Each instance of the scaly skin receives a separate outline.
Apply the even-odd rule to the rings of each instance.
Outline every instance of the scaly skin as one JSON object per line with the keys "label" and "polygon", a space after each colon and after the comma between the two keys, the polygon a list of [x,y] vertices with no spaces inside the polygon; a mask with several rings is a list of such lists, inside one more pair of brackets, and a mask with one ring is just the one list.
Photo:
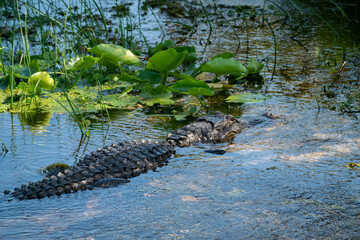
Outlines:
{"label": "scaly skin", "polygon": [[21,200],[47,197],[89,189],[96,187],[109,187],[126,182],[129,178],[134,177],[149,170],[153,170],[167,162],[170,157],[175,151],[174,147],[185,147],[197,142],[206,143],[210,142],[215,143],[230,141],[234,138],[236,134],[249,127],[262,122],[261,120],[249,122],[245,121],[240,121],[231,115],[226,115],[220,112],[217,112],[213,115],[200,118],[194,122],[168,134],[166,142],[150,141],[132,141],[106,146],[86,156],[74,166],[68,169],[46,177],[42,180],[35,183],[30,182],[28,185],[23,184],[20,189],[15,188],[11,195]]}
{"label": "scaly skin", "polygon": [[[149,141],[134,141],[130,142],[126,142],[105,147],[88,155],[76,165],[57,174],[53,175],[35,183],[23,184],[20,189],[16,187],[11,194],[15,197],[21,200],[26,199],[42,198],[47,196],[60,195],[66,193],[76,192],[79,190],[93,189],[94,186],[99,187],[106,187],[109,182],[101,180],[108,179],[126,179],[137,176],[148,170],[153,170],[157,167],[163,165],[167,160],[175,151],[172,147],[167,146],[165,142]],[[100,182],[102,184],[96,184]]]}

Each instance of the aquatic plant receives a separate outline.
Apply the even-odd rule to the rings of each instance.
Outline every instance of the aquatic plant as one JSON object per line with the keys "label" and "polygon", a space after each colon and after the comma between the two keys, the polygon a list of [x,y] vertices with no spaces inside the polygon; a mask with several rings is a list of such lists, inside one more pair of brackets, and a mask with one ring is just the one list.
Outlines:
{"label": "aquatic plant", "polygon": [[67,164],[63,163],[54,163],[52,164],[51,164],[40,170],[40,172],[45,173],[51,175],[53,175],[57,173],[57,172],[64,171],[66,169],[70,168],[71,167]]}
{"label": "aquatic plant", "polygon": [[[11,27],[13,31],[7,41],[11,44],[11,48],[0,48],[0,80],[4,86],[10,88],[10,96],[6,95],[5,101],[10,104],[10,109],[18,111],[42,111],[50,105],[49,100],[54,101],[73,117],[84,135],[89,135],[88,124],[81,113],[83,109],[93,109],[105,111],[109,108],[120,108],[134,105],[138,103],[149,106],[159,105],[173,105],[182,94],[195,97],[202,106],[206,105],[205,97],[214,95],[213,85],[197,78],[199,74],[206,72],[215,74],[214,83],[222,76],[231,76],[235,78],[235,83],[248,76],[258,74],[263,65],[253,66],[253,62],[259,63],[252,58],[245,68],[231,53],[219,54],[209,61],[199,64],[195,46],[177,46],[174,41],[167,40],[152,48],[141,30],[140,23],[136,23],[129,15],[128,11],[120,6],[116,6],[116,17],[120,19],[120,24],[115,30],[114,37],[121,40],[108,39],[115,44],[105,44],[103,36],[107,37],[112,30],[102,8],[101,3],[93,1],[79,2],[80,9],[64,1],[62,10],[56,7],[58,3],[54,3],[57,10],[54,14],[50,13],[47,7],[51,2],[42,2],[37,5],[31,2],[26,2],[22,6],[18,0],[14,5],[5,7],[14,16]],[[137,31],[142,38],[147,50],[147,56],[143,56],[135,47],[132,31]],[[203,4],[196,14],[206,17],[208,25],[212,28],[211,14]],[[197,109],[192,108],[179,114],[178,118],[196,113]],[[108,95],[102,93],[116,87],[121,87],[123,91]],[[78,90],[77,86],[97,86],[88,92]],[[40,45],[38,50],[34,51],[28,42],[37,41]],[[217,83],[217,89],[222,89],[222,83]],[[160,21],[157,21],[162,31],[165,37]],[[79,19],[84,19],[84,24],[79,23]],[[191,21],[196,22],[194,16]],[[220,11],[216,14],[222,15]]]}
{"label": "aquatic plant", "polygon": [[5,144],[1,139],[0,137],[0,139],[2,152],[5,152],[5,155],[8,151],[8,149]]}

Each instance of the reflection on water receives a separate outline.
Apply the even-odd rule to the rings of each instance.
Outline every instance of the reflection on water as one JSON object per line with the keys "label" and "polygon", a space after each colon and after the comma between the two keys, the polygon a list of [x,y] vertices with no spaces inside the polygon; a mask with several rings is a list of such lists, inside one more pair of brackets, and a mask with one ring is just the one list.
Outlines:
{"label": "reflection on water", "polygon": [[52,116],[52,112],[21,112],[23,113],[19,113],[19,122],[20,120],[22,126],[29,126],[31,131],[35,132],[39,132],[46,131],[46,127],[49,126],[49,123]]}
{"label": "reflection on water", "polygon": [[[243,117],[255,117],[264,112],[272,112],[284,117],[280,119],[266,122],[242,133],[232,143],[216,145],[202,144],[177,150],[167,166],[132,179],[130,183],[109,189],[99,189],[38,200],[8,202],[6,196],[0,194],[0,238],[9,239],[89,238],[102,239],[172,239],[176,238],[195,239],[346,239],[358,239],[360,226],[359,170],[345,167],[348,162],[359,162],[360,135],[359,122],[351,117],[321,108],[319,112],[314,93],[318,93],[321,86],[333,81],[323,61],[333,48],[327,37],[323,38],[317,28],[306,25],[298,33],[295,25],[293,29],[281,24],[275,26],[278,48],[278,67],[271,81],[274,47],[270,30],[255,24],[250,30],[249,56],[255,56],[268,62],[264,69],[264,84],[262,91],[269,93],[273,98],[262,103],[246,104],[242,106],[229,105],[215,106],[223,102],[223,98],[217,94],[211,101],[214,108]],[[76,124],[68,114],[45,113],[39,116],[4,113],[0,114],[1,138],[9,149],[9,153],[0,157],[0,191],[17,187],[28,181],[35,181],[43,177],[37,170],[54,162],[73,164],[87,153],[107,144],[133,139],[164,139],[167,132],[184,124],[171,122],[168,118],[152,118],[139,111],[110,111],[112,122],[94,113],[86,116],[92,123],[90,127],[91,137],[82,139]],[[229,28],[215,26],[211,44],[205,49],[199,45],[199,38],[207,38],[205,30],[189,42],[202,51],[201,57],[208,58],[223,51],[234,51],[238,41]],[[356,74],[357,68],[354,60],[337,84],[336,93],[345,95],[356,88],[343,92],[346,80],[358,81]],[[218,148],[228,151],[224,156],[212,155],[203,150]],[[246,43],[245,27],[238,21],[241,41]],[[246,56],[246,50],[242,47],[239,58]],[[207,28],[205,23],[200,23],[199,27]]]}

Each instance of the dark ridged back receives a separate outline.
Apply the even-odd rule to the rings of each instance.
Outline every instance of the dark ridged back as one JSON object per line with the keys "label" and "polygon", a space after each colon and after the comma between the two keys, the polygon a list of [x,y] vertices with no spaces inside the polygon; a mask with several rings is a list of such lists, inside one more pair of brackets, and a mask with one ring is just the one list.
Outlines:
{"label": "dark ridged back", "polygon": [[134,177],[148,170],[153,170],[157,167],[163,165],[167,160],[175,151],[175,150],[164,142],[150,141],[134,141],[122,142],[118,144],[113,144],[97,150],[86,156],[74,166],[61,172],[56,175],[53,175],[35,183],[30,182],[28,185],[23,184],[20,189],[16,187],[11,195],[19,199],[27,199],[42,198],[47,196],[60,195],[66,193],[75,192],[79,190],[92,189],[94,184],[100,180],[110,178],[129,178]]}

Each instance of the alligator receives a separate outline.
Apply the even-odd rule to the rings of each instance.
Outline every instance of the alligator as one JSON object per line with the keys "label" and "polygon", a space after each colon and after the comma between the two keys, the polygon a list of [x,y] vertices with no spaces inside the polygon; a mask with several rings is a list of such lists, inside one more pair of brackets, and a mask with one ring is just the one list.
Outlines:
{"label": "alligator", "polygon": [[[96,187],[109,187],[129,181],[128,179],[165,165],[170,157],[175,153],[175,147],[184,147],[192,145],[194,143],[217,143],[230,141],[239,133],[248,128],[264,121],[263,119],[258,119],[250,121],[240,120],[231,115],[226,115],[220,112],[216,112],[212,115],[201,117],[195,121],[187,125],[168,134],[166,141],[145,140],[137,141],[135,140],[122,142],[106,146],[95,151],[87,155],[75,165],[67,169],[48,175],[41,180],[34,183],[22,184],[20,188],[15,188],[12,192],[8,190],[3,191],[6,194],[10,194],[15,198],[22,200],[27,199],[38,199],[75,192],[88,189],[90,190]],[[274,115],[267,114],[266,117],[273,118]]]}

